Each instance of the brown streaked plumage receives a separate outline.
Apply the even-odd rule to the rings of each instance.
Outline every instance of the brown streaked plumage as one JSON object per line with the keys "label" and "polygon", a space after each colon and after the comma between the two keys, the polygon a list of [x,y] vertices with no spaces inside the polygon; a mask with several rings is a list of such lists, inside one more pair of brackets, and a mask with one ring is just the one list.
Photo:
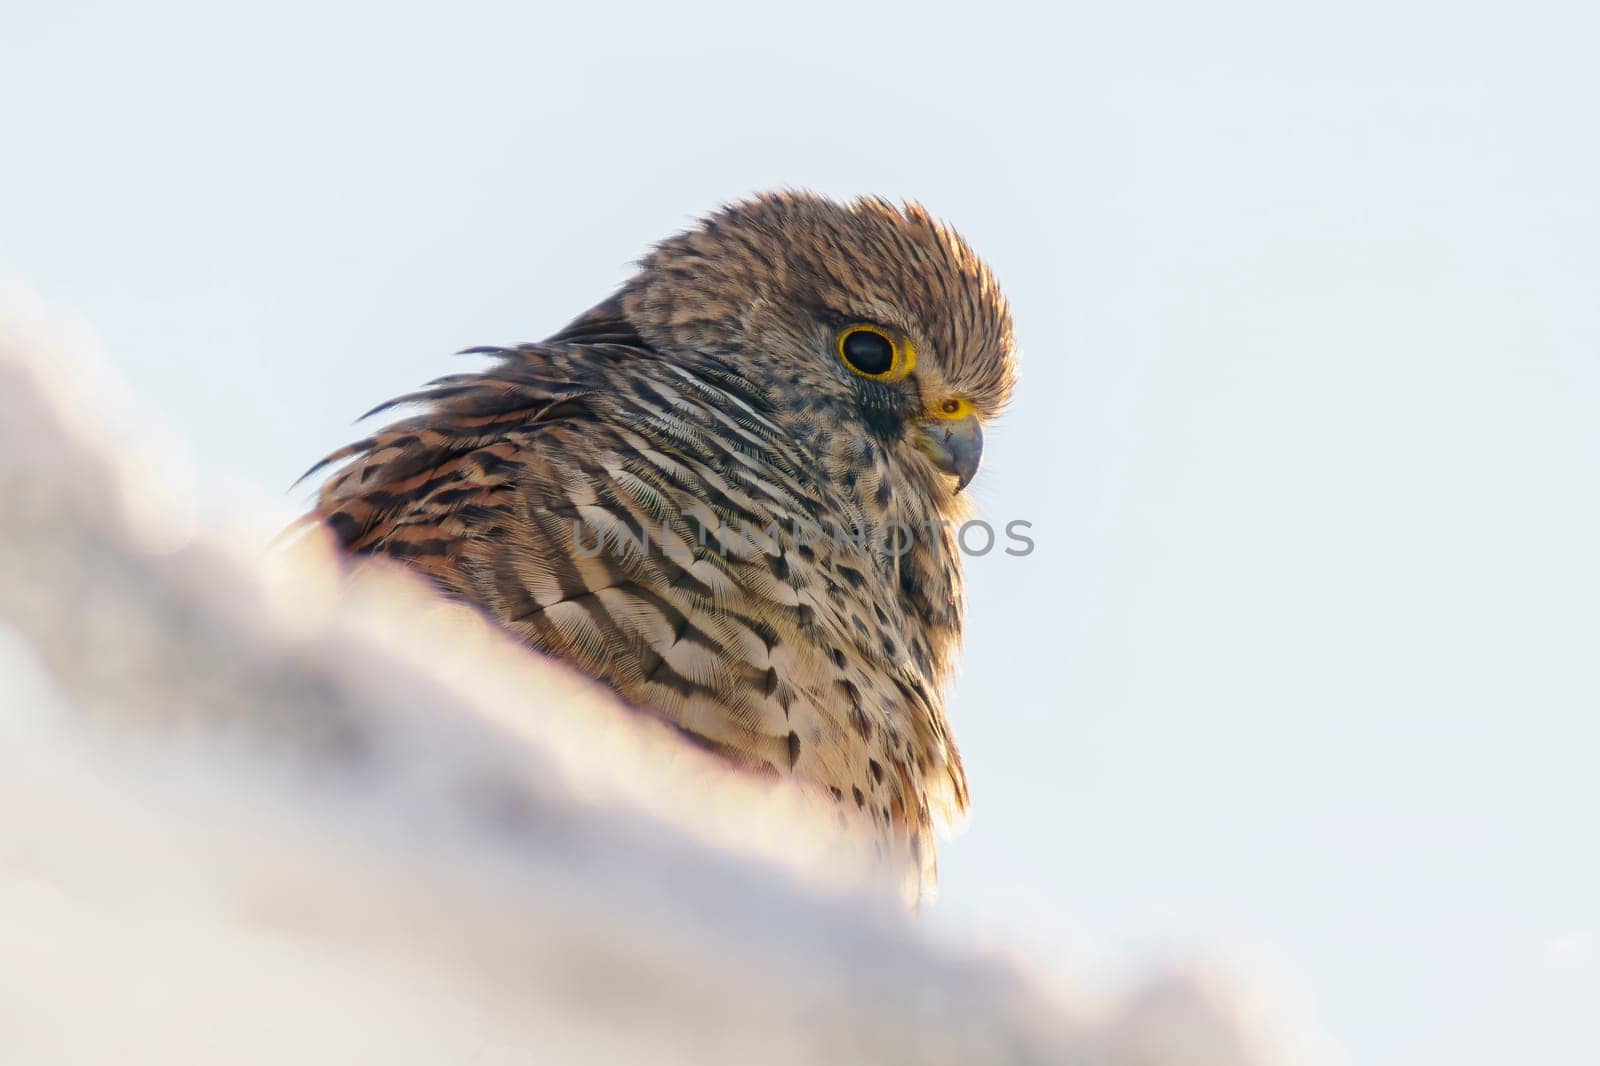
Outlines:
{"label": "brown streaked plumage", "polygon": [[731,206],[656,247],[617,293],[541,344],[473,350],[496,357],[489,369],[449,376],[381,408],[420,402],[424,410],[328,457],[346,463],[327,480],[313,513],[349,552],[386,554],[425,572],[448,594],[478,605],[523,642],[569,662],[738,764],[816,787],[872,827],[879,844],[930,889],[934,871],[933,829],[966,809],[967,785],[942,704],[961,638],[961,568],[952,528],[964,515],[959,489],[976,469],[982,425],[1000,413],[1015,383],[1010,313],[990,273],[959,237],[918,208],[869,198],[844,205],[807,194],[779,193]]}

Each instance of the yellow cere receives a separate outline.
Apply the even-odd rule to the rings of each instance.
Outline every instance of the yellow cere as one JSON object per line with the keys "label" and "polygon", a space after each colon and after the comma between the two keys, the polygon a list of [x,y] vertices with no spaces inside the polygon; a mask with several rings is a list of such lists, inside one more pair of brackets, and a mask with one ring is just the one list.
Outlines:
{"label": "yellow cere", "polygon": [[930,413],[933,417],[950,420],[958,420],[966,418],[975,414],[975,408],[971,402],[965,398],[959,397],[949,397],[933,405]]}

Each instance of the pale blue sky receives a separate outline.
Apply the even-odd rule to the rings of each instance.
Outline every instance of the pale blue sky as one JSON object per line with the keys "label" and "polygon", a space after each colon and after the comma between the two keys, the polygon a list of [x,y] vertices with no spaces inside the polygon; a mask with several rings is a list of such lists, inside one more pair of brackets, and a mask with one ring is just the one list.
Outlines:
{"label": "pale blue sky", "polygon": [[944,899],[928,920],[961,931],[1038,927],[1037,950],[1080,974],[1118,977],[1156,956],[1224,948],[1259,974],[1286,973],[1354,1063],[1595,1063],[1600,992],[1600,666],[1600,252],[1599,19],[1592,5],[1099,4],[1050,12],[991,4],[883,15],[862,4],[540,13],[531,5],[455,4],[426,13],[392,4],[14,3],[0,46],[0,269],[96,325],[118,370],[189,444],[210,485],[247,484],[287,510],[286,486],[314,459],[350,437],[352,415],[450,369],[455,348],[543,337],[608,293],[647,244],[722,200],[776,184],[923,199],[989,258],[1013,300],[1025,353],[1024,383],[973,491],[990,519],[1034,521],[1038,551],[971,565],[971,637],[953,713],[973,779],[975,819],[944,855]]}

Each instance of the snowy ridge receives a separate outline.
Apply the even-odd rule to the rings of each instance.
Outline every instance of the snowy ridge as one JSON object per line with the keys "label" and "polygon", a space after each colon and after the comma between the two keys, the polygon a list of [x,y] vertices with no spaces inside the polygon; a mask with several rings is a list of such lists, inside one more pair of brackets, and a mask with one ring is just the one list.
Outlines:
{"label": "snowy ridge", "polygon": [[188,529],[167,485],[121,462],[129,443],[96,430],[95,392],[65,370],[71,361],[37,330],[0,320],[0,1058],[9,1063],[188,1062],[1076,1062],[1212,1066],[1273,1061],[1227,996],[1194,980],[1164,978],[1122,1003],[1075,1007],[1010,963],[931,943],[871,879],[862,857],[842,854],[795,796],[733,776],[558,666],[511,648],[468,613],[439,603],[407,575],[370,570],[348,584],[315,540],[269,562]]}

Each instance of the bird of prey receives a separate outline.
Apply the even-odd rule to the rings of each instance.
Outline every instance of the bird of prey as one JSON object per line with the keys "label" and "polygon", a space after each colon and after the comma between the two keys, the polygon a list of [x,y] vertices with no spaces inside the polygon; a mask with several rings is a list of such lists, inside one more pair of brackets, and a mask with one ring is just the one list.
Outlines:
{"label": "bird of prey", "polygon": [[323,522],[346,552],[389,556],[423,572],[447,595],[474,604],[523,643],[567,662],[743,769],[791,778],[835,803],[924,894],[934,887],[934,834],[966,811],[968,787],[943,704],[961,641],[963,593],[956,529],[966,514],[962,492],[979,467],[983,426],[999,414],[1013,389],[1016,365],[1010,310],[989,269],[957,234],[919,207],[870,198],[847,203],[786,191],[727,206],[655,247],[616,293],[543,342],[469,351],[494,357],[488,369],[449,375],[377,409],[420,403],[420,412],[334,453],[312,470],[337,463],[307,520]]}

